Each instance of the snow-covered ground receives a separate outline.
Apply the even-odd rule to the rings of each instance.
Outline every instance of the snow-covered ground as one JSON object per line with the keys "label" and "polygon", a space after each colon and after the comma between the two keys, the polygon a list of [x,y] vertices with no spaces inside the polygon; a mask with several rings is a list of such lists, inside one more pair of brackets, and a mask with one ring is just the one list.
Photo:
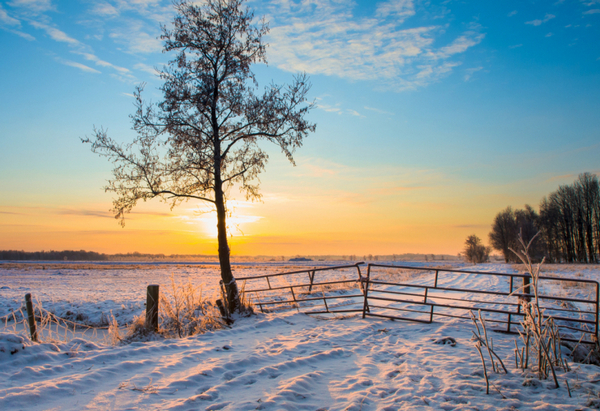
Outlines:
{"label": "snow-covered ground", "polygon": [[[433,324],[393,321],[355,316],[315,317],[292,311],[283,311],[238,319],[232,327],[191,337],[111,346],[96,335],[81,335],[67,342],[30,343],[24,330],[0,329],[0,410],[79,410],[83,409],[174,410],[395,410],[414,409],[507,410],[600,408],[600,367],[571,363],[571,372],[559,372],[560,389],[556,389],[550,380],[538,381],[514,368],[514,336],[492,332],[494,347],[507,366],[509,374],[491,374],[491,393],[486,395],[481,360],[471,341],[473,325],[465,320],[436,318]],[[170,286],[171,278],[201,286],[206,297],[216,297],[219,275],[216,265],[188,264],[168,265],[58,265],[49,263],[44,265],[0,265],[0,317],[20,308],[25,293],[31,293],[44,308],[60,316],[91,324],[102,324],[112,311],[120,324],[129,323],[143,311],[147,284],[160,284],[162,291]],[[295,265],[248,264],[235,267],[235,276],[242,277],[298,269]],[[600,272],[596,266],[552,267],[542,273],[597,280]],[[515,267],[500,264],[485,264],[472,269],[515,273]],[[500,287],[488,277],[471,286]],[[457,345],[437,344],[452,336]],[[464,276],[456,276],[452,283],[472,281]],[[579,295],[590,290],[575,288],[569,291]],[[572,397],[568,393],[564,379],[569,381]]]}

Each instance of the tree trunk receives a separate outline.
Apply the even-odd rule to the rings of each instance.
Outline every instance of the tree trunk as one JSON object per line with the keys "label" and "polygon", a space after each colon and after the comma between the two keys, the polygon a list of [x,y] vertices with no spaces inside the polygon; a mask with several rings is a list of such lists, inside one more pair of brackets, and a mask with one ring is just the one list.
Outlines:
{"label": "tree trunk", "polygon": [[219,123],[217,119],[217,103],[219,100],[219,90],[220,84],[218,78],[218,71],[215,67],[213,97],[211,111],[211,121],[213,129],[214,159],[213,167],[214,173],[214,182],[215,204],[217,212],[218,246],[218,250],[222,281],[225,289],[229,313],[232,314],[240,310],[240,306],[238,288],[232,272],[230,260],[230,251],[227,239],[227,231],[225,199],[221,174],[221,167],[222,163],[220,133]]}
{"label": "tree trunk", "polygon": [[230,252],[227,239],[227,235],[226,212],[222,190],[218,189],[215,192],[215,200],[217,212],[218,244],[218,252],[222,279],[225,287],[229,313],[233,313],[239,310],[240,306],[237,284],[232,272],[230,260]]}

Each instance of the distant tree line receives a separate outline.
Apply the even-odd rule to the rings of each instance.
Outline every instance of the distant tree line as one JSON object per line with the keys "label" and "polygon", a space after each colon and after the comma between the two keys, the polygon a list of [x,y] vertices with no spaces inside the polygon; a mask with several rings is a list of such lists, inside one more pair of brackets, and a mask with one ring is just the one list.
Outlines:
{"label": "distant tree line", "polygon": [[523,240],[527,243],[539,232],[530,249],[530,256],[538,261],[545,257],[547,262],[571,262],[592,263],[599,262],[600,254],[600,186],[598,178],[595,174],[583,173],[571,185],[563,185],[540,202],[539,214],[529,204],[522,210],[509,207],[496,214],[489,237],[491,246],[502,253],[506,262],[517,262],[518,258],[510,249],[516,250],[519,233],[523,236]]}
{"label": "distant tree line", "polygon": [[0,250],[0,260],[35,260],[54,261],[58,260],[89,261],[105,261],[109,259],[107,255],[95,252],[91,252],[82,250],[78,251],[67,250],[63,251],[45,251],[29,252],[14,250]]}

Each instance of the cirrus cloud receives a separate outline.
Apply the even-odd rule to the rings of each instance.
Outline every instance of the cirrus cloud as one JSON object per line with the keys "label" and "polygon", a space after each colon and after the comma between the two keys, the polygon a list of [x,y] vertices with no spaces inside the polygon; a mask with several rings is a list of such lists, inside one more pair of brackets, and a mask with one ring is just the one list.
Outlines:
{"label": "cirrus cloud", "polygon": [[451,72],[453,68],[461,64],[455,57],[481,42],[485,36],[478,25],[473,25],[457,37],[449,41],[444,37],[447,26],[428,24],[417,27],[403,27],[403,23],[417,13],[413,0],[395,0],[379,2],[373,17],[355,17],[353,13],[353,3],[328,0],[307,0],[303,1],[283,0],[267,7],[272,28],[268,38],[271,47],[268,52],[271,62],[281,69],[294,72],[304,71],[310,74],[323,74],[358,81],[374,81],[381,87],[390,88],[400,91],[427,86]]}
{"label": "cirrus cloud", "polygon": [[555,18],[557,16],[550,14],[546,14],[544,18],[542,19],[537,19],[530,21],[524,23],[526,24],[535,26],[539,26],[548,21]]}

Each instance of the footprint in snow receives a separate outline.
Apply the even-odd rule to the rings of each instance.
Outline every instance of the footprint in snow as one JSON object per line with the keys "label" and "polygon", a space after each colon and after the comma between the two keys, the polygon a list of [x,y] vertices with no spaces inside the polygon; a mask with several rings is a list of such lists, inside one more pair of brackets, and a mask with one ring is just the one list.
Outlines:
{"label": "footprint in snow", "polygon": [[385,376],[389,379],[392,379],[399,375],[400,373],[400,371],[399,370],[395,370],[390,372]]}
{"label": "footprint in snow", "polygon": [[453,347],[456,346],[457,342],[456,341],[453,337],[443,337],[433,341],[435,344],[444,345],[449,345]]}

